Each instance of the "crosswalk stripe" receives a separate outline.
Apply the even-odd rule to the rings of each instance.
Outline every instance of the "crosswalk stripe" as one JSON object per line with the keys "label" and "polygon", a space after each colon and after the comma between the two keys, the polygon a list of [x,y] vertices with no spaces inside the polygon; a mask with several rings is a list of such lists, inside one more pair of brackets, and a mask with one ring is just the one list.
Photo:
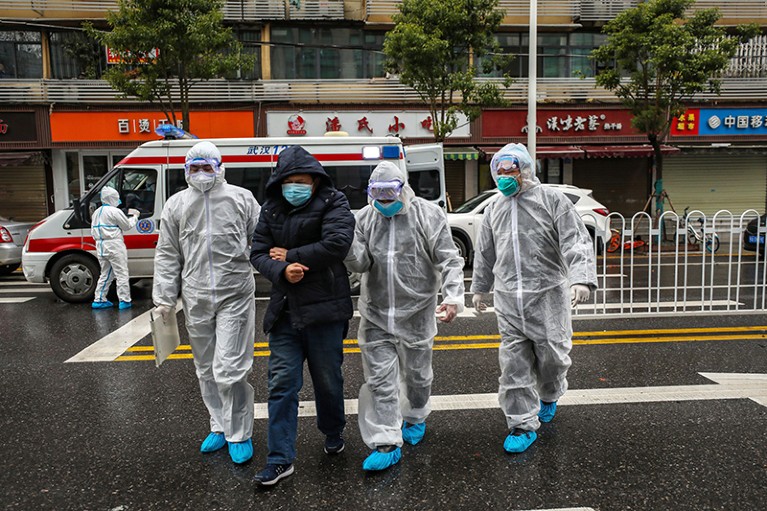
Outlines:
{"label": "crosswalk stripe", "polygon": [[0,289],[0,294],[27,293],[50,293],[53,291],[49,288],[44,289],[32,288],[22,288],[14,289],[8,288]]}
{"label": "crosswalk stripe", "polygon": [[35,297],[0,297],[0,304],[4,304],[23,303],[35,299]]}

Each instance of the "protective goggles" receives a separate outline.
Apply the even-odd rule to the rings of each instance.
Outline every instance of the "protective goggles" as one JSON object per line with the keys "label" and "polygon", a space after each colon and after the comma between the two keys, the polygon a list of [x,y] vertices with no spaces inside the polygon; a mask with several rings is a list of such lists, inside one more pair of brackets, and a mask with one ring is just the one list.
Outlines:
{"label": "protective goggles", "polygon": [[504,156],[499,158],[497,162],[497,170],[504,170],[509,171],[520,170],[520,164],[518,158],[515,156]]}
{"label": "protective goggles", "polygon": [[185,171],[188,175],[190,172],[190,167],[193,166],[199,167],[203,167],[203,171],[208,171],[204,167],[209,165],[214,173],[218,173],[220,169],[220,162],[214,159],[198,158],[190,160],[185,163]]}
{"label": "protective goggles", "polygon": [[396,200],[399,196],[403,187],[403,183],[397,179],[392,181],[386,181],[372,182],[368,185],[367,192],[370,198],[377,200]]}

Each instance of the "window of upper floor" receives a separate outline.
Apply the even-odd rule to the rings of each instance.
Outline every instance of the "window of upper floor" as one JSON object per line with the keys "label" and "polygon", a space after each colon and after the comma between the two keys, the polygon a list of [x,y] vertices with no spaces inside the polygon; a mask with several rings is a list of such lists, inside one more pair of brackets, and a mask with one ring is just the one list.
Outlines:
{"label": "window of upper floor", "polygon": [[287,27],[273,26],[271,30],[271,74],[273,79],[356,79],[380,77],[384,76],[384,57],[382,50],[385,32],[370,31],[354,28],[328,27]]}
{"label": "window of upper floor", "polygon": [[43,62],[42,41],[41,32],[19,31],[0,31],[0,78],[43,78]]}
{"label": "window of upper floor", "polygon": [[61,32],[51,32],[49,36],[50,48],[51,77],[57,79],[69,79],[73,78],[88,79],[97,79],[101,77],[106,68],[106,53],[104,47],[81,31],[63,31]]}
{"label": "window of upper floor", "polygon": [[[582,32],[573,33],[542,33],[538,35],[538,57],[537,61],[538,77],[565,78],[580,76],[594,76],[598,66],[588,57],[592,50],[603,44],[606,38],[605,34]],[[482,76],[500,76],[506,73],[515,78],[528,78],[529,48],[529,37],[527,33],[500,33],[496,35],[502,54],[514,56],[504,69],[482,74]]]}

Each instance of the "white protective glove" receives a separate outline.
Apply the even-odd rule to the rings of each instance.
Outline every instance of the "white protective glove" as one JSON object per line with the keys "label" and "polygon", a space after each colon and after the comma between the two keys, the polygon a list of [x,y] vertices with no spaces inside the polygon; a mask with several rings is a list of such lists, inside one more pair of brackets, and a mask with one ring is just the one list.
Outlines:
{"label": "white protective glove", "polygon": [[129,208],[128,211],[128,215],[130,216],[134,216],[138,217],[140,215],[140,211],[136,209],[132,208]]}
{"label": "white protective glove", "polygon": [[475,314],[478,315],[484,312],[487,308],[487,304],[482,301],[485,295],[481,293],[475,293],[472,298],[472,303],[475,310]]}
{"label": "white protective glove", "polygon": [[153,312],[155,316],[162,316],[163,322],[167,323],[170,316],[171,311],[171,307],[166,305],[160,305],[156,306]]}
{"label": "white protective glove", "polygon": [[589,298],[590,294],[590,290],[589,287],[581,284],[575,284],[570,287],[571,293],[571,304],[574,308],[578,304],[586,302]]}

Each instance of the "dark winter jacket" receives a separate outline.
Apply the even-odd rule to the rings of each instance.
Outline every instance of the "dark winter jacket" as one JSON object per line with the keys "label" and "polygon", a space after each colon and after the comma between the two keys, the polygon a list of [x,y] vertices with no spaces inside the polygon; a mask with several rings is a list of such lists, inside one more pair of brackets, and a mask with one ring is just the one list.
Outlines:
{"label": "dark winter jacket", "polygon": [[[351,319],[353,311],[347,272],[343,261],[353,241],[355,221],[346,196],[334,187],[331,179],[316,159],[300,146],[292,146],[281,152],[275,171],[267,182],[266,195],[252,243],[251,262],[258,271],[272,282],[272,293],[264,321],[264,332],[269,332],[283,309],[287,307],[293,328],[300,329],[316,324]],[[303,173],[321,177],[320,182],[311,199],[302,206],[294,207],[283,198],[281,184],[287,176]],[[296,261],[309,268],[302,280],[294,284],[289,283],[284,275],[285,268]],[[285,262],[270,259],[269,252],[274,246],[288,249]]]}

